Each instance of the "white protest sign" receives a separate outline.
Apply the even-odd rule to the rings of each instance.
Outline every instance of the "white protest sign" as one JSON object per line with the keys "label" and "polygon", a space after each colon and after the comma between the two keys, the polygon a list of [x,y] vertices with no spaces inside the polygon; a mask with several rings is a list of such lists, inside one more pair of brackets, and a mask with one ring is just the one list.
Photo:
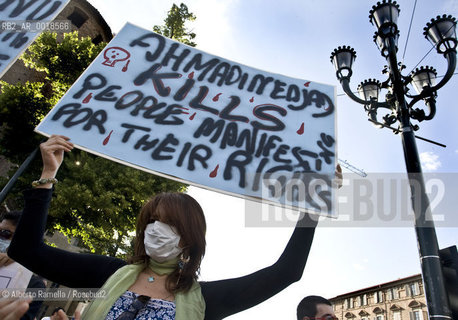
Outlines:
{"label": "white protest sign", "polygon": [[42,31],[71,31],[70,21],[63,22],[61,21],[52,21],[70,0],[36,0],[32,1],[14,0],[4,0],[0,5],[0,78],[4,74],[15,61],[18,56],[23,52]]}
{"label": "white protest sign", "polygon": [[13,288],[27,288],[27,287],[33,273],[18,263],[14,262],[6,266],[0,267],[0,289]]}
{"label": "white protest sign", "polygon": [[327,215],[335,215],[332,201],[334,194],[331,181],[334,176],[336,161],[335,146],[335,87],[265,72],[208,54],[128,23],[96,59],[36,129],[44,135],[61,134],[68,136],[80,148],[113,160],[170,178],[229,194]]}

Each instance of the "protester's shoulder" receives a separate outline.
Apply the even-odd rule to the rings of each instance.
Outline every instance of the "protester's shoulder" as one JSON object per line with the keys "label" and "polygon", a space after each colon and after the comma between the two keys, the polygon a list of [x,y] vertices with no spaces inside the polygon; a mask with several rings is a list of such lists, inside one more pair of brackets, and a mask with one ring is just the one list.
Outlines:
{"label": "protester's shoulder", "polygon": [[107,270],[105,271],[111,274],[112,274],[122,267],[126,266],[127,264],[128,263],[124,260],[117,258],[111,257],[107,257],[108,259]]}

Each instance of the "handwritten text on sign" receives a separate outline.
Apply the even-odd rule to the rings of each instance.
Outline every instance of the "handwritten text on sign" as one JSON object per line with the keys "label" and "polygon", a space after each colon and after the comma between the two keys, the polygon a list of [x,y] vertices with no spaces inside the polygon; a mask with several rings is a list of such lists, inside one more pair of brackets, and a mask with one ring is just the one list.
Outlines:
{"label": "handwritten text on sign", "polygon": [[97,154],[165,176],[228,193],[305,209],[333,215],[331,181],[335,168],[334,87],[264,72],[217,57],[173,41],[155,33],[127,24],[104,50],[39,126],[36,131],[46,134],[66,134],[76,144]]}
{"label": "handwritten text on sign", "polygon": [[[55,18],[68,2],[70,0],[64,0],[60,1],[54,0],[23,1],[17,0],[7,0],[0,2],[0,78],[15,61],[18,56],[26,49],[40,32],[28,32],[31,28],[32,23],[36,27],[40,27],[39,21],[48,22]],[[46,27],[49,29],[47,23],[42,29]]]}

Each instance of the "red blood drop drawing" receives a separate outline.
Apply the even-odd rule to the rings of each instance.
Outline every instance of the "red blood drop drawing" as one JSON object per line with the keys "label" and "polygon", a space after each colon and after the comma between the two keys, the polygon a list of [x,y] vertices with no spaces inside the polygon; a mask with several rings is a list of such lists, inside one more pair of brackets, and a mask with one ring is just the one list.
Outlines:
{"label": "red blood drop drawing", "polygon": [[215,168],[210,174],[209,177],[213,178],[217,176],[219,167],[219,163]]}
{"label": "red blood drop drawing", "polygon": [[194,72],[190,72],[192,73],[188,74],[188,78],[191,79],[193,79],[194,75]]}
{"label": "red blood drop drawing", "polygon": [[309,81],[305,83],[304,84],[305,87],[309,87],[310,83],[310,81]]}
{"label": "red blood drop drawing", "polygon": [[92,97],[92,93],[89,93],[83,100],[82,102],[85,104],[90,102],[90,101]]}
{"label": "red blood drop drawing", "polygon": [[215,96],[214,96],[212,100],[215,101],[215,102],[219,100],[219,96],[223,93],[219,93]]}
{"label": "red blood drop drawing", "polygon": [[196,114],[196,112],[195,112],[188,118],[191,120],[193,120]]}
{"label": "red blood drop drawing", "polygon": [[130,61],[129,59],[123,68],[122,67],[122,72],[126,72],[128,70],[128,66],[130,62]]}
{"label": "red blood drop drawing", "polygon": [[107,145],[113,132],[113,130],[111,130],[109,134],[103,141],[103,145]]}
{"label": "red blood drop drawing", "polygon": [[304,132],[304,123],[302,123],[300,127],[297,131],[297,134],[302,135]]}
{"label": "red blood drop drawing", "polygon": [[252,97],[249,101],[252,103],[253,101],[254,103],[254,97]]}

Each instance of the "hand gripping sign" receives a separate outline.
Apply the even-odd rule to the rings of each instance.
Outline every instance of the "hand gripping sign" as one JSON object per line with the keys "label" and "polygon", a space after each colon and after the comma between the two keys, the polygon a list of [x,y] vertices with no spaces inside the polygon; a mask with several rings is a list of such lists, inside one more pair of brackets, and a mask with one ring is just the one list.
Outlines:
{"label": "hand gripping sign", "polygon": [[334,215],[332,182],[336,163],[335,114],[335,87],[265,72],[208,54],[127,23],[36,129],[44,135],[61,134],[71,137],[73,143],[81,148],[104,157],[163,176],[228,194],[327,215]]}

